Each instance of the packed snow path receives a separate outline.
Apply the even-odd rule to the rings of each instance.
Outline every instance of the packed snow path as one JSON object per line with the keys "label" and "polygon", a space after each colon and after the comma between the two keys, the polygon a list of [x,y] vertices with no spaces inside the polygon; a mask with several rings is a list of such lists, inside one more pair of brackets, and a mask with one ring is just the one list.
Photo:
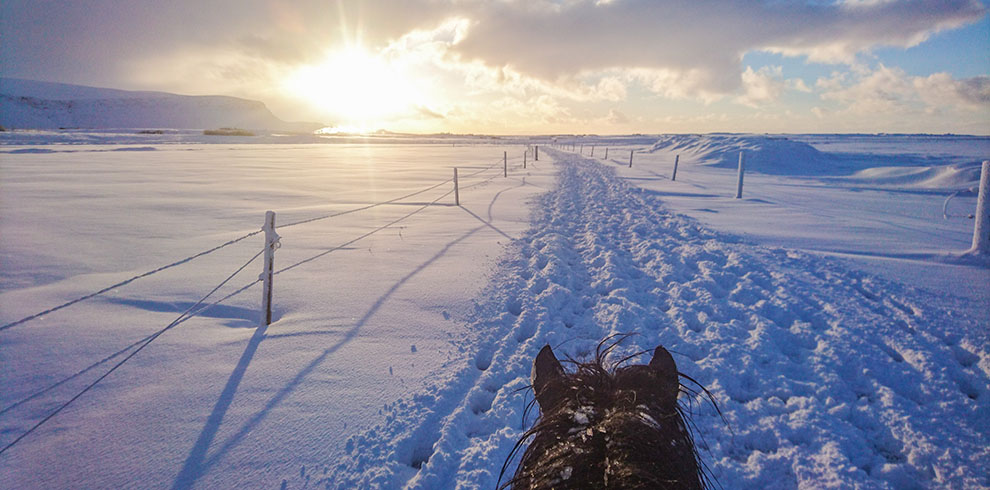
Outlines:
{"label": "packed snow path", "polygon": [[681,371],[702,383],[716,395],[725,422],[706,404],[682,398],[695,411],[696,440],[705,463],[724,488],[864,487],[869,488],[984,487],[989,485],[990,447],[988,383],[990,368],[986,324],[960,314],[960,301],[877,279],[820,257],[755,246],[703,228],[693,221],[668,212],[653,194],[620,181],[611,169],[574,154],[553,152],[560,170],[557,185],[535,202],[531,230],[513,244],[479,303],[463,345],[470,359],[462,369],[441,373],[428,391],[385,407],[383,424],[348,440],[345,460],[328,463],[322,475],[299,473],[282,484],[353,488],[494,488],[505,457],[536,415],[523,413],[532,396],[527,388],[532,358],[548,342],[560,356],[587,360],[600,340],[616,333],[635,333],[614,354],[619,356],[664,345],[673,353]]}

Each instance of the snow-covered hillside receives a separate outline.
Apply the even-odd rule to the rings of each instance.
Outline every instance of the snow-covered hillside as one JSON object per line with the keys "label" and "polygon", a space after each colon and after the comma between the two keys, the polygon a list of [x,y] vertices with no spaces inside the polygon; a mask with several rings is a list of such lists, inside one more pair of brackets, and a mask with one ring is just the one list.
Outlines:
{"label": "snow-covered hillside", "polygon": [[289,123],[276,118],[261,102],[226,96],[187,96],[161,92],[129,91],[8,78],[0,78],[0,125],[9,128],[51,129],[56,128],[150,128],[205,129],[227,127],[255,129],[313,131],[322,125],[312,123]]}

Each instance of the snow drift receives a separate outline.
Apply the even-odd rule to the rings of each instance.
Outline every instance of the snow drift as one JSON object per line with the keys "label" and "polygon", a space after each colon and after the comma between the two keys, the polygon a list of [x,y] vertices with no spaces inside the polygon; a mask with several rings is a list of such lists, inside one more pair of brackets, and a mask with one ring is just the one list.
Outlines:
{"label": "snow drift", "polygon": [[746,170],[778,175],[822,175],[844,170],[835,157],[820,151],[808,144],[779,136],[709,134],[705,135],[664,135],[647,151],[651,153],[662,150],[675,152],[697,163],[726,168],[737,168],[739,153],[744,152]]}
{"label": "snow drift", "polygon": [[740,151],[744,153],[746,171],[772,175],[823,178],[834,184],[845,186],[951,191],[968,190],[977,186],[980,176],[980,159],[933,157],[908,154],[886,155],[822,151],[797,137],[739,134],[708,134],[704,135],[663,135],[646,152],[651,153],[663,152],[680,154],[682,162],[700,164],[718,168],[737,169]]}
{"label": "snow drift", "polygon": [[226,96],[187,96],[161,92],[129,91],[9,78],[0,78],[0,125],[9,128],[51,129],[56,128],[149,128],[202,129],[222,127],[236,127],[254,129],[311,131],[323,126],[315,123],[293,123],[284,121],[274,116],[262,102]]}
{"label": "snow drift", "polygon": [[979,161],[943,166],[874,167],[862,170],[844,179],[850,183],[862,183],[877,187],[890,187],[963,191],[969,191],[975,195],[977,191],[981,170]]}

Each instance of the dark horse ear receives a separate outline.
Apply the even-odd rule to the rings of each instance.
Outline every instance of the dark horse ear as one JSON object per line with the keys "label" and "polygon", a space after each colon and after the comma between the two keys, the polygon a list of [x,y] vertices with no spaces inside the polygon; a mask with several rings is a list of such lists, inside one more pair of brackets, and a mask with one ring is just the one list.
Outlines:
{"label": "dark horse ear", "polygon": [[679,381],[677,367],[670,353],[662,346],[658,346],[655,350],[649,365],[658,375],[659,379],[664,383],[663,392],[671,402],[675,402],[679,391]]}
{"label": "dark horse ear", "polygon": [[554,381],[561,379],[564,374],[564,370],[561,364],[555,356],[550,346],[546,345],[541,350],[534,361],[531,377],[535,396],[542,409],[549,408],[556,396],[552,393]]}

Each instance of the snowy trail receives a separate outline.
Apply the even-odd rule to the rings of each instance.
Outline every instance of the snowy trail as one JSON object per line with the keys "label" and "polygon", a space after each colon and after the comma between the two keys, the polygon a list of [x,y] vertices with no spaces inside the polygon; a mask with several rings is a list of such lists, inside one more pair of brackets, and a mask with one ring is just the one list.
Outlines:
{"label": "snowy trail", "polygon": [[636,332],[614,354],[620,356],[664,345],[674,354],[680,370],[713,391],[729,427],[707,406],[695,404],[696,438],[704,461],[724,488],[866,487],[873,488],[977,487],[990,485],[984,469],[990,466],[990,397],[990,354],[985,327],[979,319],[965,316],[957,298],[937,296],[849,269],[836,262],[789,250],[759,247],[703,228],[696,222],[666,211],[657,195],[622,182],[611,168],[573,154],[552,152],[560,170],[557,185],[537,200],[530,230],[512,245],[479,301],[462,345],[472,361],[437,380],[422,393],[387,406],[382,424],[347,440],[347,456],[320,481],[299,475],[287,479],[290,486],[321,484],[331,488],[494,488],[503,461],[535,414],[524,417],[531,360],[544,344],[574,359],[587,359],[601,339],[611,334]]}

